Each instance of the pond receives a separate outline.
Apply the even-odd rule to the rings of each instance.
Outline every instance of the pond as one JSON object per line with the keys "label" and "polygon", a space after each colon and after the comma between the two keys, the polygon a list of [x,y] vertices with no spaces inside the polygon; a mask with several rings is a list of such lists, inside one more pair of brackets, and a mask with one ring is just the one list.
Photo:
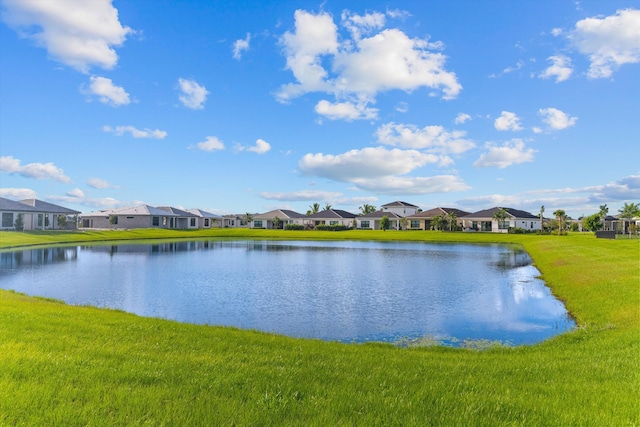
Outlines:
{"label": "pond", "polygon": [[447,345],[462,345],[469,342],[497,341],[509,345],[533,344],[576,327],[563,304],[552,295],[526,252],[508,245],[489,245],[354,241],[293,241],[183,240],[149,244],[92,245],[45,248],[0,253],[0,288],[62,300],[70,304],[114,308],[144,316],[165,318],[187,323],[232,326],[298,337],[347,342],[383,341],[402,344],[426,338]]}

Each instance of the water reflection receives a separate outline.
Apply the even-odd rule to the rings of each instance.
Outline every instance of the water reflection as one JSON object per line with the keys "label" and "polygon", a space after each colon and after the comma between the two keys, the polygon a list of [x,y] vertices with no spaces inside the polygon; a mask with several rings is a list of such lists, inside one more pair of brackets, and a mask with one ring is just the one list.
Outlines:
{"label": "water reflection", "polygon": [[428,336],[454,344],[463,340],[496,340],[517,344],[537,342],[574,327],[564,307],[538,277],[539,273],[526,252],[502,245],[431,244],[408,242],[180,240],[150,244],[88,245],[0,253],[2,288],[64,300],[70,303],[116,308],[146,316],[162,317],[192,323],[225,325],[256,329],[293,336],[345,341],[394,341]]}

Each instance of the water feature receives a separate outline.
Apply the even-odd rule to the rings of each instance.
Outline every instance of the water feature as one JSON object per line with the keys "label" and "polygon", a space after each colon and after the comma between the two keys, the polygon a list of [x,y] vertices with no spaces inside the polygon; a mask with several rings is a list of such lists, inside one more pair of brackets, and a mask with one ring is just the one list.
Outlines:
{"label": "water feature", "polygon": [[467,340],[496,341],[514,345],[535,343],[575,327],[564,306],[537,277],[539,273],[526,252],[508,245],[488,245],[353,241],[286,241],[184,240],[149,244],[92,245],[46,248],[0,253],[0,288],[62,300],[70,304],[115,308],[145,316],[166,318],[189,323],[233,326],[301,337],[350,342],[378,341],[407,342],[425,337],[456,346]]}

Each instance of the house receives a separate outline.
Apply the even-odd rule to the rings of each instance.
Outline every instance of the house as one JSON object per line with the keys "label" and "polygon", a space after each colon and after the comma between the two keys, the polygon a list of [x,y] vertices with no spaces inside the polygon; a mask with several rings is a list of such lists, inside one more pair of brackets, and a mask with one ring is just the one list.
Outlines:
{"label": "house", "polygon": [[320,225],[339,225],[349,227],[354,227],[354,221],[357,215],[343,210],[332,209],[328,209],[304,217],[304,224],[313,227]]}
{"label": "house", "polygon": [[[412,230],[431,230],[432,226],[431,222],[434,217],[439,216],[447,218],[453,213],[456,217],[456,225],[462,226],[462,221],[460,218],[471,213],[455,208],[437,207],[429,210],[418,212],[412,215],[407,216],[407,229]],[[449,220],[447,219],[447,225]]]}
{"label": "house", "polygon": [[307,216],[291,210],[281,209],[277,209],[265,213],[254,215],[252,219],[252,228],[279,229],[283,229],[288,225],[296,224],[300,225],[304,225],[304,220]]}
{"label": "house", "polygon": [[34,230],[38,229],[43,230],[72,229],[76,229],[76,221],[69,217],[77,215],[81,212],[64,207],[36,199],[27,199],[19,201],[14,201],[0,197],[1,224],[0,229],[5,230],[15,230],[16,220],[22,215],[23,230]]}
{"label": "house", "polygon": [[387,216],[390,221],[390,229],[401,229],[401,224],[400,220],[404,217],[393,212],[381,210],[375,212],[358,216],[356,217],[357,229],[366,229],[379,230],[381,229],[380,222],[383,217]]}
{"label": "house", "polygon": [[157,208],[176,215],[174,221],[169,228],[184,229],[193,229],[198,228],[198,216],[192,213],[176,208],[168,206],[160,206]]}
{"label": "house", "polygon": [[[540,217],[525,211],[508,208],[494,207],[494,208],[483,210],[461,217],[464,229],[471,231],[482,231],[502,233],[507,233],[509,228],[520,228],[529,231],[536,231],[541,230]],[[494,216],[503,209],[507,217],[503,220],[497,220]]]}
{"label": "house", "polygon": [[193,214],[198,217],[198,228],[202,229],[206,228],[219,227],[223,227],[222,221],[222,217],[218,215],[199,209],[190,209],[186,211]]}
{"label": "house", "polygon": [[222,216],[222,228],[248,228],[251,223],[245,220],[247,214],[228,214]]}
{"label": "house", "polygon": [[130,229],[139,228],[176,228],[178,215],[163,209],[146,205],[139,205],[132,207],[126,207],[96,211],[83,214],[80,215],[82,228],[109,229],[120,228]]}
{"label": "house", "polygon": [[399,201],[395,201],[381,206],[381,210],[384,212],[397,214],[398,216],[403,217],[407,216],[412,215],[418,212],[419,207],[405,202]]}

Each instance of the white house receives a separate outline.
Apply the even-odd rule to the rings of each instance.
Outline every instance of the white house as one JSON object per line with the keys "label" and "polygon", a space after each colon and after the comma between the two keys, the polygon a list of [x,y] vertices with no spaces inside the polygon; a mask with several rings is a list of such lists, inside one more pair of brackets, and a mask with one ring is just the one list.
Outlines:
{"label": "white house", "polygon": [[[0,197],[0,214],[1,218],[0,229],[5,230],[14,230],[17,218],[22,215],[23,230],[50,230],[61,229],[59,223],[59,217],[65,217],[66,220],[71,216],[79,215],[79,211],[74,210],[36,199],[27,199],[19,201],[15,201]],[[65,225],[62,229],[75,229],[77,221],[65,221]]]}
{"label": "white house", "polygon": [[[494,208],[483,210],[461,217],[463,224],[463,228],[467,230],[492,232],[501,233],[507,233],[509,228],[520,228],[529,231],[537,231],[541,229],[540,217],[525,211],[508,208],[494,207]],[[505,210],[506,218],[503,220],[499,220],[494,217],[501,210]]]}
{"label": "white house", "polygon": [[307,216],[291,210],[281,209],[277,209],[264,213],[254,215],[252,219],[252,228],[279,229],[284,229],[288,225],[296,224],[300,225],[304,225],[304,220]]}
{"label": "white house", "polygon": [[397,214],[399,216],[403,217],[413,215],[418,212],[419,207],[412,204],[400,201],[395,201],[381,206],[381,210],[384,212]]}
{"label": "white house", "polygon": [[357,215],[343,210],[331,209],[327,209],[304,217],[305,224],[314,227],[320,225],[339,225],[349,227],[354,227],[354,221]]}

